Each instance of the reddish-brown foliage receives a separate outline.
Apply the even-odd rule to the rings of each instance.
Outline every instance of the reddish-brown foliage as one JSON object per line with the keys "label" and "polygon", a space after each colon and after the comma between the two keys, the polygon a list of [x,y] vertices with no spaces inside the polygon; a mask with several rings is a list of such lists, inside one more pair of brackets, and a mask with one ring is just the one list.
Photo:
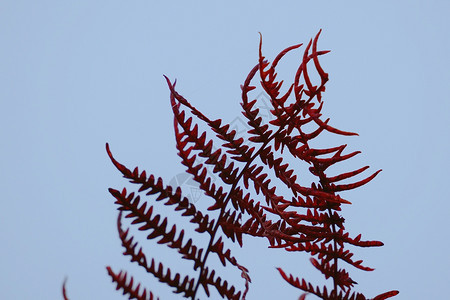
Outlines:
{"label": "reddish-brown foliage", "polygon": [[[178,212],[196,226],[195,230],[208,236],[209,243],[200,247],[192,238],[187,239],[182,224],[169,226],[169,219],[154,212],[152,200],[145,201],[136,193],[123,190],[108,189],[119,207],[118,231],[125,253],[137,264],[185,298],[197,299],[201,289],[208,297],[214,289],[221,297],[229,299],[244,299],[251,283],[249,272],[231,253],[225,244],[236,242],[243,247],[242,235],[268,238],[269,247],[285,249],[288,253],[302,251],[310,253],[312,265],[328,279],[332,279],[332,288],[314,286],[305,280],[285,273],[281,267],[277,270],[288,283],[304,292],[299,299],[304,299],[307,292],[324,299],[369,299],[354,290],[355,282],[342,266],[342,262],[367,272],[374,270],[362,264],[362,260],[356,260],[346,246],[372,247],[383,246],[382,242],[362,240],[360,234],[353,238],[345,231],[344,218],[339,214],[344,204],[351,204],[337,193],[356,188],[370,182],[381,170],[353,183],[338,184],[343,180],[352,178],[367,170],[369,166],[334,175],[328,168],[357,155],[359,151],[344,154],[346,145],[323,148],[314,148],[312,141],[326,132],[347,136],[358,134],[337,129],[322,118],[322,95],[329,77],[319,63],[319,57],[329,52],[316,50],[320,32],[306,46],[292,84],[282,94],[283,81],[277,81],[276,67],[284,55],[302,45],[295,45],[284,50],[271,63],[263,56],[260,42],[258,63],[250,72],[242,87],[242,112],[249,127],[248,136],[240,136],[220,119],[210,120],[175,90],[175,83],[166,78],[170,91],[170,99],[174,116],[176,147],[183,164],[202,190],[212,200],[208,211],[202,211],[187,198],[182,196],[181,188],[165,185],[163,180],[136,168],[132,171],[117,161],[106,144],[107,152],[112,162],[125,178],[138,186],[138,193],[144,192]],[[183,276],[144,254],[128,230],[122,229],[122,213],[135,224],[140,224],[139,230],[148,232],[148,239],[158,239],[158,243],[177,250],[181,258],[192,261],[193,269],[197,271],[197,277]],[[153,294],[146,289],[140,290],[140,284],[134,287],[133,278],[123,271],[116,273],[108,266],[108,273],[120,289],[132,299],[154,299]],[[228,283],[207,263],[210,255],[217,256],[224,266],[230,265],[239,270],[243,279],[243,285],[240,289]],[[251,85],[257,75],[263,89],[270,99],[271,119],[266,124],[255,105],[257,100],[249,100],[249,92],[256,88]],[[302,177],[284,161],[287,155],[307,163],[310,172],[317,180],[308,186],[297,177]],[[209,139],[199,128],[200,123],[206,124],[215,134],[219,140]],[[275,179],[290,192],[289,197],[277,192],[277,187],[271,180]],[[391,291],[371,298],[379,300],[397,295],[399,291]],[[221,183],[213,183],[208,167],[220,178]],[[318,81],[313,83],[311,69],[315,71]]]}

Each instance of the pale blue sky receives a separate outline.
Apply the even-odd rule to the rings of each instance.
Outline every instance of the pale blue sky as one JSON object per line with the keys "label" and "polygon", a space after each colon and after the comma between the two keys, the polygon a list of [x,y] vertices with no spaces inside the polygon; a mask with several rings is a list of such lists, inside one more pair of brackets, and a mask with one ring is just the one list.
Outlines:
{"label": "pale blue sky", "polygon": [[[444,299],[450,278],[450,208],[448,192],[450,140],[449,112],[450,76],[449,1],[316,1],[282,1],[279,5],[271,1],[229,1],[216,4],[206,1],[185,2],[127,1],[4,1],[0,2],[0,152],[1,209],[0,214],[0,299],[61,299],[60,287],[67,275],[70,299],[126,299],[113,288],[104,266],[128,270],[164,299],[178,299],[169,289],[147,277],[123,257],[116,229],[116,209],[107,187],[123,188],[126,184],[107,157],[103,144],[108,141],[117,158],[131,168],[138,165],[168,182],[184,170],[175,150],[168,90],[162,75],[178,80],[177,89],[207,115],[230,122],[240,115],[239,86],[257,60],[259,32],[263,34],[265,56],[272,59],[279,50],[296,43],[306,42],[323,28],[319,48],[333,50],[322,61],[331,77],[324,98],[324,112],[336,127],[358,132],[361,136],[334,140],[364,152],[347,167],[369,165],[383,171],[372,183],[344,195],[354,204],[343,209],[350,233],[384,241],[384,248],[355,250],[356,255],[377,270],[368,274],[349,269],[358,283],[357,290],[370,296],[392,289],[402,291],[395,299]],[[282,281],[274,267],[280,267],[320,285],[320,277],[304,256],[263,249],[268,243],[262,241],[250,241],[240,261],[250,268],[253,281],[248,299],[298,299],[299,292]],[[288,82],[300,51],[292,54],[281,73]],[[149,249],[157,257],[165,255],[165,246]]]}

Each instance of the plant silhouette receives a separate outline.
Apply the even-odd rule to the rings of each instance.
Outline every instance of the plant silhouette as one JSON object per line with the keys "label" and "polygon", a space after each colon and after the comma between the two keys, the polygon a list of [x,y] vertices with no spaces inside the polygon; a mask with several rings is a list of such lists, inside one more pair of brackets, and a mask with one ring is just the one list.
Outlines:
{"label": "plant silhouette", "polygon": [[[183,165],[211,201],[206,211],[182,195],[181,187],[165,185],[161,179],[138,169],[131,170],[117,161],[106,143],[106,149],[111,161],[127,180],[138,186],[137,191],[109,189],[120,211],[117,224],[120,239],[126,256],[183,297],[196,300],[202,294],[212,298],[214,293],[228,299],[245,299],[251,283],[249,270],[232,255],[228,245],[236,243],[243,247],[243,235],[267,238],[269,248],[284,248],[288,255],[295,256],[292,252],[307,252],[314,267],[330,280],[329,285],[320,287],[286,273],[281,267],[277,269],[286,282],[300,290],[302,300],[309,293],[324,299],[369,299],[354,290],[355,282],[341,265],[348,265],[367,272],[373,270],[354,258],[346,246],[373,247],[383,246],[382,242],[362,240],[361,235],[353,237],[345,230],[343,217],[339,214],[344,205],[351,203],[340,196],[339,192],[357,188],[371,181],[381,169],[362,179],[347,183],[338,183],[354,177],[367,170],[368,166],[334,175],[329,168],[356,156],[359,151],[344,154],[346,144],[319,149],[313,145],[315,140],[326,133],[349,136],[358,134],[337,129],[329,125],[329,120],[322,117],[322,95],[329,77],[319,64],[319,57],[329,52],[316,50],[320,32],[307,44],[292,84],[284,88],[284,81],[277,81],[276,66],[287,53],[302,46],[298,44],[282,50],[271,63],[262,55],[262,37],[259,46],[259,59],[242,86],[242,113],[250,129],[241,137],[220,119],[209,119],[175,90],[176,83],[166,77],[174,119],[176,146]],[[191,261],[196,276],[178,274],[154,258],[148,257],[128,229],[124,229],[122,223],[123,215],[147,234],[147,239],[156,239],[161,246],[175,249],[183,259]],[[124,271],[116,272],[107,266],[107,272],[120,290],[131,299],[156,299],[153,291],[143,287]],[[153,201],[161,201],[192,224],[196,231],[207,237],[207,243],[201,245],[187,234],[187,228],[182,224],[172,224],[170,219],[157,213]],[[270,100],[271,116],[266,124],[261,117],[256,100],[250,100],[249,93],[256,87],[251,85],[259,77],[260,84]],[[242,279],[238,286],[227,281],[210,262],[213,256],[218,258],[224,267],[235,268],[240,274]],[[300,175],[286,163],[287,159],[295,159],[307,164],[315,181],[306,186]],[[399,291],[389,291],[370,299],[382,300],[397,295]],[[217,136],[210,140],[200,126],[210,129]]]}

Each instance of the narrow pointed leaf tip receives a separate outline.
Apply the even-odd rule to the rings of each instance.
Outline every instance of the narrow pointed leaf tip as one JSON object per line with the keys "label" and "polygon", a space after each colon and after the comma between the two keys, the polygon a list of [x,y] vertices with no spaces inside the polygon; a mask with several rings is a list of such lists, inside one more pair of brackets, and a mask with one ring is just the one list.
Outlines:
{"label": "narrow pointed leaf tip", "polygon": [[63,297],[64,300],[69,300],[68,296],[67,295],[66,288],[67,278],[67,276],[64,280],[62,287],[62,291]]}

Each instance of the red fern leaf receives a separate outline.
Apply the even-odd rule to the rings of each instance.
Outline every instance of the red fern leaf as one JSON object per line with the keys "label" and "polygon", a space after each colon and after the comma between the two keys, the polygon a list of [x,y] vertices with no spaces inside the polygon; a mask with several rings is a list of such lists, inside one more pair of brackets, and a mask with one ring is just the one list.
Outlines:
{"label": "red fern leaf", "polygon": [[117,285],[116,290],[122,289],[123,295],[128,295],[129,299],[148,300],[159,299],[154,297],[153,293],[144,288],[142,292],[140,291],[141,283],[134,287],[133,282],[134,280],[132,276],[128,282],[127,278],[127,273],[121,270],[117,275],[108,265],[107,269],[108,273],[112,279]]}
{"label": "red fern leaf", "polygon": [[[221,120],[211,120],[197,109],[175,90],[176,80],[172,83],[166,76],[174,118],[176,145],[183,164],[204,193],[214,201],[207,210],[215,212],[215,216],[199,211],[195,205],[181,195],[181,189],[163,185],[162,179],[147,175],[136,168],[132,171],[114,159],[107,143],[107,152],[114,165],[131,182],[139,185],[139,192],[145,192],[187,217],[200,233],[207,232],[210,238],[207,247],[198,247],[191,238],[184,242],[185,229],[178,231],[176,225],[169,226],[168,218],[153,213],[153,206],[141,200],[139,195],[110,189],[110,193],[115,197],[120,210],[127,213],[126,217],[132,219],[132,224],[140,224],[139,230],[148,231],[148,238],[174,249],[184,258],[193,261],[195,270],[199,271],[197,281],[186,276],[180,284],[181,275],[177,273],[172,277],[170,269],[152,259],[148,261],[142,250],[129,234],[120,227],[120,212],[118,223],[119,234],[126,254],[160,280],[191,299],[195,299],[200,286],[209,297],[211,286],[223,297],[230,299],[245,299],[251,280],[247,269],[238,263],[224,243],[228,240],[237,241],[241,247],[243,234],[267,238],[271,248],[285,248],[288,252],[301,251],[311,253],[311,263],[327,278],[332,278],[334,288],[329,292],[325,286],[320,288],[278,270],[283,278],[293,286],[304,291],[299,299],[304,299],[309,292],[323,299],[364,300],[366,296],[352,291],[354,283],[347,271],[338,267],[339,261],[368,272],[374,269],[362,265],[362,260],[354,260],[352,253],[344,248],[347,244],[363,247],[382,246],[380,241],[361,241],[361,235],[351,239],[345,230],[343,217],[338,214],[343,204],[352,204],[336,193],[359,187],[371,181],[381,170],[361,180],[351,183],[335,184],[340,181],[353,177],[365,171],[366,167],[332,176],[327,175],[328,168],[356,156],[360,151],[343,154],[346,145],[319,149],[310,145],[325,132],[348,136],[356,133],[340,130],[330,125],[329,120],[322,117],[322,95],[329,77],[320,64],[319,57],[329,52],[316,50],[320,31],[304,48],[302,62],[286,92],[280,93],[285,81],[277,79],[276,66],[286,54],[302,46],[297,44],[281,51],[271,63],[262,54],[262,37],[259,46],[259,62],[249,73],[242,86],[242,112],[250,127],[247,138],[237,136],[237,132]],[[245,286],[244,290],[240,291],[219,276],[207,264],[209,254],[216,255],[224,266],[230,264],[241,271]],[[249,100],[249,93],[256,88],[251,84],[258,72],[261,86],[269,97],[271,105],[268,123],[263,120],[257,104],[259,100]],[[310,164],[309,172],[318,180],[306,185],[284,160],[283,152],[286,148],[293,157]],[[113,275],[115,281],[130,295],[139,295],[139,287],[132,288],[133,279],[127,284],[126,274]],[[200,132],[198,121],[204,122],[218,137],[220,145],[207,138],[206,132]],[[292,195],[279,194],[275,180],[281,181]],[[397,295],[397,290],[374,297],[379,300]],[[220,179],[221,184],[214,181],[208,170],[209,165]]]}
{"label": "red fern leaf", "polygon": [[372,299],[373,300],[382,300],[387,299],[391,297],[395,296],[399,294],[399,291],[393,290],[394,291],[390,291],[379,295]]}

